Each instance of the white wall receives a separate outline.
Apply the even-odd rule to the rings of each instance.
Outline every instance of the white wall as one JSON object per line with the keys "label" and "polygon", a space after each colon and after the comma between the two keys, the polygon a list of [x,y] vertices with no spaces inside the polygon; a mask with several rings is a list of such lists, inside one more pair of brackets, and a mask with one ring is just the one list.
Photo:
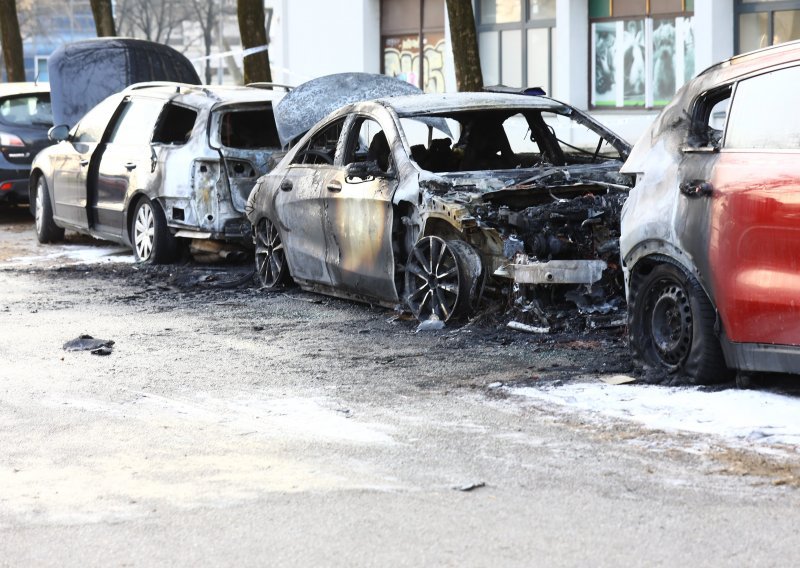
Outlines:
{"label": "white wall", "polygon": [[694,11],[695,70],[698,73],[712,65],[733,56],[734,52],[734,0],[700,0],[695,2]]}
{"label": "white wall", "polygon": [[274,69],[281,71],[281,81],[293,84],[298,84],[312,78],[333,73],[357,71],[376,73],[380,72],[380,19],[379,0],[269,0],[281,4],[282,16],[280,26],[273,32],[273,42],[280,43],[281,48],[270,52]]}

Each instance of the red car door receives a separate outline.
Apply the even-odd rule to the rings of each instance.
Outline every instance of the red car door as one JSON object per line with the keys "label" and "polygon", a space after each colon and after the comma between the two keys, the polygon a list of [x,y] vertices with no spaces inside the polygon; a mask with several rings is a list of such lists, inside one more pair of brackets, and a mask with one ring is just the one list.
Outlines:
{"label": "red car door", "polygon": [[710,177],[713,191],[710,213],[711,227],[709,257],[715,300],[727,337],[734,342],[792,345],[800,345],[800,117],[796,110],[799,101],[796,86],[800,80],[800,68],[793,67],[759,75],[740,82],[734,94],[722,149]]}

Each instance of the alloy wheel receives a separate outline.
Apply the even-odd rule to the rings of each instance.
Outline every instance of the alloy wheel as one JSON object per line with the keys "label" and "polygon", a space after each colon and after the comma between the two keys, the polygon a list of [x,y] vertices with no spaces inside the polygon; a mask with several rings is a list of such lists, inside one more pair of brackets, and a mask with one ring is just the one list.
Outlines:
{"label": "alloy wheel", "polygon": [[286,263],[285,250],[279,234],[275,225],[265,218],[259,223],[256,235],[255,249],[256,272],[261,285],[268,288],[273,288],[281,285],[286,282],[288,275]]}
{"label": "alloy wheel", "polygon": [[139,206],[134,223],[133,237],[136,254],[139,260],[145,261],[148,260],[152,252],[155,238],[155,225],[152,207],[150,203],[144,202]]}
{"label": "alloy wheel", "polygon": [[406,266],[406,301],[413,314],[421,321],[429,319],[433,316],[443,321],[447,321],[457,315],[462,285],[462,274],[457,251],[441,238],[430,235],[419,240],[414,247]]}

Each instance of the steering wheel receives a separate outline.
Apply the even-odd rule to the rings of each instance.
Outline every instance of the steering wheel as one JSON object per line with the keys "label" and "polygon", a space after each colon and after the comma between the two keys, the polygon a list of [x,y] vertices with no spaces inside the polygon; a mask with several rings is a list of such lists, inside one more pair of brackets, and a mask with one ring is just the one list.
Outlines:
{"label": "steering wheel", "polygon": [[[312,149],[308,149],[302,151],[298,153],[297,158],[307,156],[313,156],[322,159],[326,164],[333,165],[333,160],[327,152],[320,150]],[[305,158],[301,161],[306,164]]]}

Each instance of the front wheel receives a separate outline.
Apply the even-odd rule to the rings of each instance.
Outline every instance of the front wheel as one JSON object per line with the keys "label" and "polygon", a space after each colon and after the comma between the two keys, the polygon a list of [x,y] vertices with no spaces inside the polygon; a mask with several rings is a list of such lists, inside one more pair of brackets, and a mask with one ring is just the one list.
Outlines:
{"label": "front wheel", "polygon": [[154,264],[165,264],[174,261],[178,251],[177,238],[169,232],[163,211],[149,200],[144,198],[137,205],[131,225],[131,240],[133,244],[136,261],[147,262]]}
{"label": "front wheel", "polygon": [[405,288],[407,305],[416,318],[421,321],[435,318],[445,322],[466,315],[471,307],[471,293],[474,289],[478,271],[469,269],[467,244],[462,241],[447,241],[435,236],[429,236],[421,239],[414,245],[406,265]]}
{"label": "front wheel", "polygon": [[694,384],[706,384],[726,381],[730,379],[731,374],[725,363],[720,344],[714,330],[716,315],[713,306],[696,279],[674,264],[664,263],[656,266],[647,274],[635,278],[632,289],[629,310],[631,341],[633,349],[644,362],[668,372],[683,374]]}
{"label": "front wheel", "polygon": [[65,232],[63,228],[57,226],[54,221],[47,183],[43,175],[40,175],[37,180],[34,210],[35,225],[37,238],[40,243],[44,243],[55,242],[63,240]]}
{"label": "front wheel", "polygon": [[257,226],[255,237],[255,251],[256,273],[261,286],[270,289],[279,288],[289,283],[291,280],[286,259],[285,249],[277,229],[274,224],[267,219],[262,219]]}

